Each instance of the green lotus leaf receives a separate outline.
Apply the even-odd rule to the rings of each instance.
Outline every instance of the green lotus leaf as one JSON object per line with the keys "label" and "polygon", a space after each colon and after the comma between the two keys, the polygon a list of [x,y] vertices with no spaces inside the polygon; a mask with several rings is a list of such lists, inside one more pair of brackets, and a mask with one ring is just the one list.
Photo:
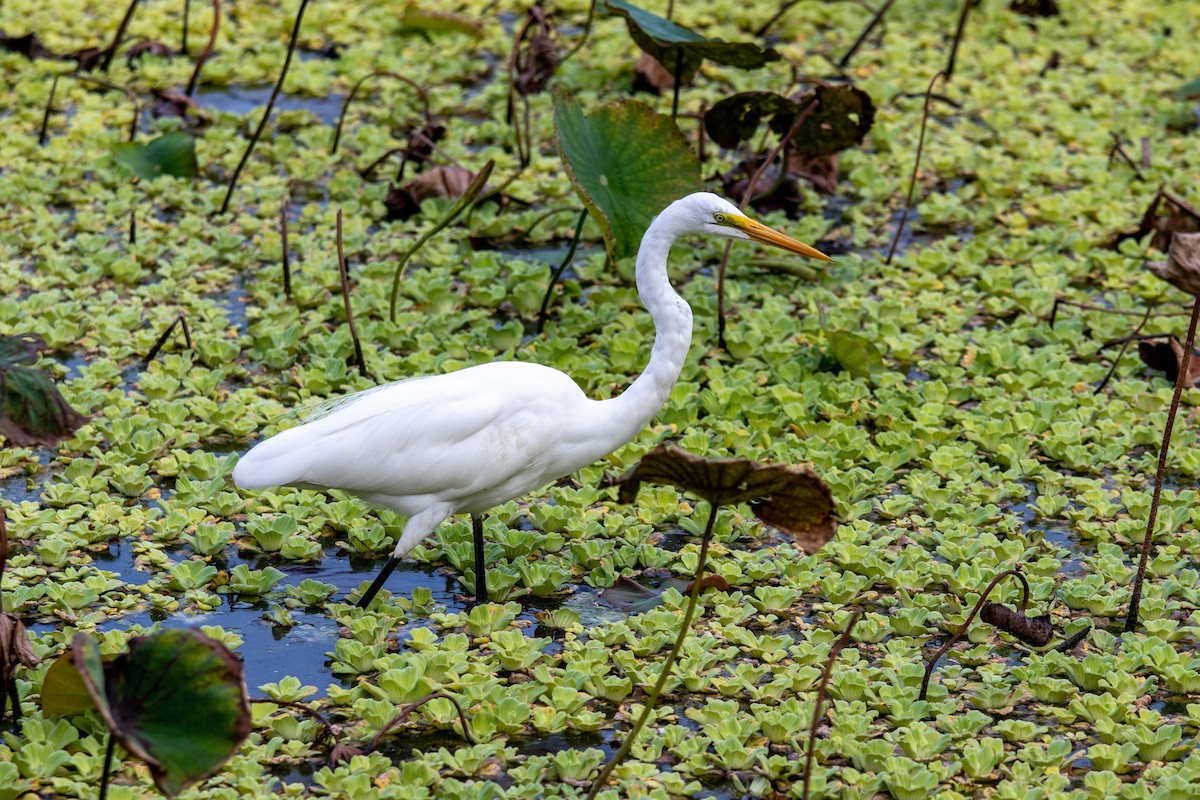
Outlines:
{"label": "green lotus leaf", "polygon": [[689,80],[695,73],[704,59],[741,69],[757,69],[770,62],[779,60],[780,54],[775,50],[744,42],[728,42],[707,38],[664,18],[622,0],[597,0],[598,13],[624,17],[631,36],[641,49],[652,56],[671,71],[677,68],[683,81]]}
{"label": "green lotus leaf", "polygon": [[130,142],[118,144],[114,149],[114,160],[130,169],[139,177],[145,180],[152,180],[164,175],[179,177],[194,177],[199,172],[195,152],[195,141],[189,134],[173,131],[144,144]]}
{"label": "green lotus leaf", "polygon": [[554,95],[555,121],[559,150],[569,176],[591,214],[600,224],[610,259],[620,259],[634,254],[651,219],[671,202],[700,188],[698,161],[675,122],[640,103],[626,102],[605,106],[585,116],[580,106],[566,94],[556,90]]}
{"label": "green lotus leaf", "polygon": [[95,637],[78,633],[72,644],[75,664],[112,733],[127,751],[146,762],[160,791],[173,797],[194,783],[215,773],[240,745],[249,732],[251,724],[241,662],[219,642],[191,629],[173,629],[131,639],[128,651],[104,663]]}

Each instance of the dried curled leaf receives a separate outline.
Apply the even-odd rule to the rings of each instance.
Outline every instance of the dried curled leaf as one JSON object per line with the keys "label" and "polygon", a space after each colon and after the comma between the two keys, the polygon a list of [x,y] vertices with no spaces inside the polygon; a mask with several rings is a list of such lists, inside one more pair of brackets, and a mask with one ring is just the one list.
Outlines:
{"label": "dried curled leaf", "polygon": [[1141,239],[1148,234],[1153,233],[1150,243],[1152,247],[1165,252],[1169,250],[1173,235],[1180,233],[1193,233],[1200,232],[1200,211],[1181,199],[1161,189],[1154,197],[1136,228],[1118,233],[1109,241],[1108,246],[1114,250],[1128,239]]}
{"label": "dried curled leaf", "polygon": [[980,615],[981,620],[1011,634],[1026,644],[1035,647],[1045,646],[1054,637],[1054,627],[1049,615],[1033,618],[998,603],[988,602],[983,605]]}
{"label": "dried curled leaf", "polygon": [[514,54],[513,68],[514,74],[514,85],[518,92],[526,96],[540,92],[545,89],[563,58],[564,48],[558,41],[557,32],[552,22],[540,6],[536,5],[529,10],[529,24],[532,30],[521,43],[521,47]]}
{"label": "dried curled leaf", "polygon": [[810,467],[762,464],[745,458],[708,459],[665,444],[661,444],[644,456],[636,467],[623,477],[605,479],[600,486],[618,486],[620,503],[633,502],[643,481],[673,485],[697,495],[717,506],[748,502],[756,515],[765,522],[789,534],[806,553],[813,554],[837,532],[832,492]]}
{"label": "dried curled leaf", "polygon": [[1150,262],[1145,265],[1150,272],[1185,292],[1194,295],[1200,295],[1200,233],[1177,232],[1171,238],[1168,253],[1168,260],[1164,262]]}
{"label": "dried curled leaf", "polygon": [[[1152,369],[1162,371],[1166,379],[1172,383],[1176,381],[1183,362],[1184,347],[1175,337],[1170,337],[1167,342],[1151,341],[1140,341],[1138,347],[1139,355],[1144,364]],[[1187,379],[1184,384],[1194,386],[1200,379],[1200,353],[1194,350],[1188,362]]]}
{"label": "dried curled leaf", "polygon": [[3,612],[0,616],[0,719],[3,719],[6,701],[9,697],[14,698],[13,719],[19,721],[21,714],[16,692],[16,670],[18,666],[33,667],[38,665],[41,660],[33,650],[27,631],[21,620],[15,613]]}
{"label": "dried curled leaf", "polygon": [[476,176],[467,169],[456,166],[437,166],[397,187],[391,186],[385,201],[388,220],[402,220],[407,219],[418,212],[421,202],[432,197],[455,199],[462,198],[471,185]]}

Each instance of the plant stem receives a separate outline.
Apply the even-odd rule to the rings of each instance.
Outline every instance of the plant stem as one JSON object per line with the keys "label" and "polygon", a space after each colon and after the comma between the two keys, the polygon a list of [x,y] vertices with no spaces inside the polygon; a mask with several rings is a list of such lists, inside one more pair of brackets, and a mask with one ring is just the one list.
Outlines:
{"label": "plant stem", "polygon": [[344,306],[351,335],[354,349],[356,363],[360,374],[371,378],[366,366],[363,352],[356,327],[351,306],[347,264],[344,254],[343,246],[342,221],[342,211],[339,207],[336,218],[336,241],[338,262]]}
{"label": "plant stem", "polygon": [[50,115],[53,109],[53,105],[60,76],[55,74],[52,84],[43,118],[38,140],[39,146],[44,146],[48,138],[48,127]]}
{"label": "plant stem", "polygon": [[352,88],[343,103],[331,146],[331,154],[336,154],[338,149],[349,106],[365,82],[374,77],[390,77],[401,81],[413,88],[422,102],[423,115],[426,125],[431,124],[432,119],[428,97],[423,88],[415,82],[395,72],[384,70],[376,70],[361,78]]}
{"label": "plant stem", "polygon": [[1140,334],[1142,329],[1148,321],[1153,311],[1154,306],[1147,306],[1145,313],[1130,337],[1125,338],[1118,353],[1104,378],[1097,386],[1092,394],[1098,394],[1103,390],[1114,374],[1131,341]]}
{"label": "plant stem", "polygon": [[837,63],[838,68],[843,69],[847,66],[850,60],[865,41],[871,32],[882,19],[895,0],[886,0],[843,57]]}
{"label": "plant stem", "polygon": [[861,610],[855,610],[842,634],[831,648],[820,680],[818,684],[814,704],[814,711],[810,728],[805,760],[802,800],[808,800],[810,793],[810,784],[815,753],[816,732],[821,718],[828,683],[830,679],[833,667],[840,653],[849,642],[853,628],[861,617]]}
{"label": "plant stem", "polygon": [[673,91],[671,119],[675,120],[678,113],[678,108],[682,70],[683,52],[682,48],[677,48],[674,68],[673,81]]}
{"label": "plant stem", "polygon": [[1184,386],[1187,381],[1190,361],[1198,322],[1200,318],[1200,294],[1194,300],[1187,336],[1164,431],[1155,479],[1154,489],[1138,567],[1124,628],[1125,632],[1131,632],[1137,628],[1141,595],[1150,552],[1153,548],[1153,537],[1173,428]]}
{"label": "plant stem", "polygon": [[1027,581],[1021,572],[1017,569],[1009,569],[1000,573],[989,583],[980,596],[976,604],[961,627],[938,650],[927,664],[918,699],[922,701],[926,699],[927,689],[934,668],[937,662],[966,631],[984,603],[990,593],[1001,580],[1009,576],[1014,576],[1018,578],[1024,587],[1024,595],[1019,607],[1019,612],[1024,615],[1030,596],[1030,589]]}
{"label": "plant stem", "polygon": [[933,87],[939,78],[945,78],[945,73],[939,72],[934,75],[929,84],[925,96],[924,108],[915,158],[908,191],[903,212],[884,264],[890,265],[909,215],[924,144]]}
{"label": "plant stem", "polygon": [[714,522],[720,507],[710,503],[710,514],[703,535],[699,557],[689,596],[689,600],[679,634],[670,652],[664,662],[658,678],[647,699],[640,716],[628,733],[621,747],[595,780],[586,800],[593,800],[606,783],[612,772],[627,756],[637,736],[644,727],[656,705],[669,676],[670,672],[686,638],[695,612],[699,604],[699,599]]}
{"label": "plant stem", "polygon": [[281,230],[282,265],[282,275],[284,291],[286,297],[289,301],[293,300],[289,257],[288,238],[287,205],[287,200],[285,200],[281,208],[280,222]]}
{"label": "plant stem", "polygon": [[253,150],[265,129],[267,125],[275,103],[280,93],[290,65],[297,42],[303,16],[309,0],[301,0],[280,76],[274,88],[262,117],[248,145],[231,178],[230,183],[219,213],[224,214],[227,210],[241,173],[245,167]]}
{"label": "plant stem", "polygon": [[460,213],[473,203],[482,191],[495,166],[494,160],[489,159],[456,204],[445,217],[420,236],[417,241],[401,258],[394,272],[389,304],[389,321],[395,323],[399,286],[407,263],[426,242],[457,218]]}
{"label": "plant stem", "polygon": [[969,12],[971,5],[977,0],[963,0],[962,10],[959,17],[950,55],[944,73],[947,83],[950,79],[954,70],[958,50],[964,31]]}
{"label": "plant stem", "polygon": [[547,316],[548,306],[554,287],[573,259],[581,236],[582,228],[586,220],[588,212],[586,208],[580,213],[568,251],[563,260],[552,274],[540,308],[536,332],[540,335],[543,331]]}
{"label": "plant stem", "polygon": [[[213,0],[213,22],[208,41],[205,49],[198,58],[185,92],[187,96],[192,97],[197,86],[201,70],[213,51],[218,36],[221,11],[220,0]],[[185,43],[186,41],[186,26],[185,28]]]}
{"label": "plant stem", "polygon": [[106,800],[107,791],[108,787],[111,767],[115,746],[115,735],[110,731],[109,734],[102,769],[98,800]]}
{"label": "plant stem", "polygon": [[[739,204],[739,208],[743,210],[751,203],[758,182],[766,168],[784,149],[819,104],[819,100],[814,96],[787,133],[761,162],[753,174],[749,176],[747,187]],[[727,350],[725,339],[725,280],[729,254],[731,250],[732,242],[727,240],[718,270],[718,344],[721,349]],[[786,161],[785,166],[781,168],[781,177],[786,173]]]}
{"label": "plant stem", "polygon": [[104,58],[100,66],[101,71],[107,73],[117,50],[123,40],[128,27],[139,1],[140,0],[131,0],[115,34],[113,41],[105,52]]}
{"label": "plant stem", "polygon": [[181,53],[185,58],[188,57],[188,31],[190,16],[190,0],[184,0],[183,7],[183,11],[181,35]]}

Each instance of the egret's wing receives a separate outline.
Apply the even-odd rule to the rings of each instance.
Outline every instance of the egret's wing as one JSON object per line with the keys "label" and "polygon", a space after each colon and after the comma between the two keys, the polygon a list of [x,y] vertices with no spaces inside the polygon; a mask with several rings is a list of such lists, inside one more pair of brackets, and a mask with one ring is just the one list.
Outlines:
{"label": "egret's wing", "polygon": [[569,399],[586,400],[577,386],[563,374],[541,366],[514,362],[499,362],[417,381],[402,381],[319,406],[317,419],[287,430],[253,448],[235,467],[234,480],[246,489],[280,485],[338,488],[357,493],[411,496],[447,492],[466,495],[507,480],[542,461],[558,427],[555,418]]}
{"label": "egret's wing", "polygon": [[379,385],[359,392],[327,398],[310,402],[290,409],[283,414],[281,418],[290,420],[298,424],[306,424],[326,418],[356,403],[382,391],[387,390],[402,384],[424,380],[431,376],[420,376]]}

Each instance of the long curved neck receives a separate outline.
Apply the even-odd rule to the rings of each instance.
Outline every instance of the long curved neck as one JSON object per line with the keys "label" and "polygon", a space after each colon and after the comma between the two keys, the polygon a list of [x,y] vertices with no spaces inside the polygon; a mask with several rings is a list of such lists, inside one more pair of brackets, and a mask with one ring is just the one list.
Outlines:
{"label": "long curved neck", "polygon": [[691,343],[692,313],[688,304],[671,286],[667,273],[668,252],[679,234],[664,215],[660,215],[650,226],[643,238],[636,260],[636,282],[640,298],[655,323],[655,338],[649,363],[642,373],[621,395],[604,403],[611,410],[610,429],[617,447],[635,437],[665,403],[681,371]]}

